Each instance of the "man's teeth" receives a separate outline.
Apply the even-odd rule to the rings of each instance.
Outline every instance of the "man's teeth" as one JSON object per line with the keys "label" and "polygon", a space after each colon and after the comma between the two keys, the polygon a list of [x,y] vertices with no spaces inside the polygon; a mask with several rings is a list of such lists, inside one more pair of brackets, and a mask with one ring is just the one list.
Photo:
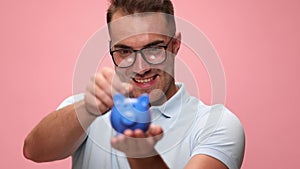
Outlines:
{"label": "man's teeth", "polygon": [[153,81],[153,77],[145,79],[135,79],[136,82],[141,83],[147,83],[151,81],[152,79]]}

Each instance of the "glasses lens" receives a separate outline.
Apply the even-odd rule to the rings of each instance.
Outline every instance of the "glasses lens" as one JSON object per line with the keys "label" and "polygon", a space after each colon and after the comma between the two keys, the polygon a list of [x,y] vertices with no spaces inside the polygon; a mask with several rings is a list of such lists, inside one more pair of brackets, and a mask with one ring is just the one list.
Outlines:
{"label": "glasses lens", "polygon": [[135,58],[134,53],[132,50],[128,49],[121,49],[113,52],[113,57],[115,64],[119,66],[120,67],[127,67],[134,63]]}
{"label": "glasses lens", "polygon": [[150,63],[154,64],[158,64],[164,61],[166,56],[165,53],[165,49],[162,47],[153,47],[149,48],[146,48],[142,50],[142,51],[144,55],[146,60]]}

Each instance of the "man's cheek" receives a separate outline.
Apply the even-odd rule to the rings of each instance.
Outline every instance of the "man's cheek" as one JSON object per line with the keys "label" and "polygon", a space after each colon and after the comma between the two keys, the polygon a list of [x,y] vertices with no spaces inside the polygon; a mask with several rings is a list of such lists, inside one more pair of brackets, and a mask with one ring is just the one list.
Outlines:
{"label": "man's cheek", "polygon": [[124,70],[123,71],[119,69],[116,69],[116,73],[121,81],[125,82],[129,82],[130,79],[128,75],[127,77],[126,74]]}

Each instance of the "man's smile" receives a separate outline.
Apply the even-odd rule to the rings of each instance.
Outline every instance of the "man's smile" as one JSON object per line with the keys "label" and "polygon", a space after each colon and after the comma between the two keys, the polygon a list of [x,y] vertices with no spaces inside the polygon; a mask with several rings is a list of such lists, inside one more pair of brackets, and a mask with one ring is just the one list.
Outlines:
{"label": "man's smile", "polygon": [[137,85],[139,87],[143,88],[147,88],[151,86],[155,83],[155,81],[158,76],[158,74],[156,74],[154,75],[145,77],[137,76],[133,77],[132,80],[136,86]]}

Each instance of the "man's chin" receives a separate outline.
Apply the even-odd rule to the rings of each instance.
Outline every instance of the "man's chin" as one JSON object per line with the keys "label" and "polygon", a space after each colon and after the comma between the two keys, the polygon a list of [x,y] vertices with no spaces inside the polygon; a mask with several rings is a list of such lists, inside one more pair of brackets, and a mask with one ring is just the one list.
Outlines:
{"label": "man's chin", "polygon": [[150,100],[151,105],[156,106],[156,105],[160,105],[167,101],[167,98],[165,94],[162,90],[158,89],[156,89],[152,90],[149,94]]}

